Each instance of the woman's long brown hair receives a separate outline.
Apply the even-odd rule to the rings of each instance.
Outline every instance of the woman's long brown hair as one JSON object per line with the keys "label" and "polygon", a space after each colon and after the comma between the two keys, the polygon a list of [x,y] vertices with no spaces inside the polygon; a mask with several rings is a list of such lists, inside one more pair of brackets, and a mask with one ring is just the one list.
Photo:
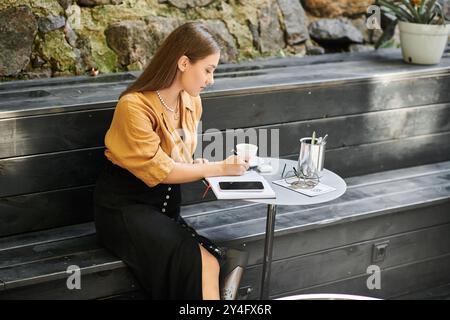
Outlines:
{"label": "woman's long brown hair", "polygon": [[204,24],[200,22],[188,22],[173,30],[158,49],[145,69],[141,74],[125,91],[121,93],[120,97],[132,92],[153,91],[163,89],[169,87],[174,80],[177,72],[179,58],[184,55],[193,63],[210,55],[220,51],[220,47],[217,41],[212,34]]}

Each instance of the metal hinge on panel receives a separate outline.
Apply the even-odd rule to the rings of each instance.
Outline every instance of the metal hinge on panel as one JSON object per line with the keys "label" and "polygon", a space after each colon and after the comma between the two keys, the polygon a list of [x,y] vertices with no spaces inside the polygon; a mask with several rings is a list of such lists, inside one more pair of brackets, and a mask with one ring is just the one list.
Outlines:
{"label": "metal hinge on panel", "polygon": [[254,289],[250,286],[247,286],[239,288],[238,293],[238,299],[241,300],[247,300],[249,295],[253,290]]}
{"label": "metal hinge on panel", "polygon": [[372,263],[385,261],[384,260],[386,256],[386,254],[387,248],[389,244],[389,240],[373,244],[372,259]]}

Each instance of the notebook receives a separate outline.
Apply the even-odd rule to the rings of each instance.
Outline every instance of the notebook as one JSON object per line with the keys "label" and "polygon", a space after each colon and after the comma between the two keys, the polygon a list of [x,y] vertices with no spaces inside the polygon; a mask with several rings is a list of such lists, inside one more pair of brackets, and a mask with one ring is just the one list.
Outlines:
{"label": "notebook", "polygon": [[[221,200],[228,199],[246,199],[269,198],[277,198],[275,193],[266,179],[265,179],[259,174],[255,171],[251,170],[240,176],[225,176],[211,177],[205,178],[211,186],[211,188],[217,198]],[[219,182],[228,182],[230,181],[234,182],[241,181],[259,181],[263,183],[264,187],[264,191],[251,191],[247,190],[243,191],[222,191],[219,186]]]}

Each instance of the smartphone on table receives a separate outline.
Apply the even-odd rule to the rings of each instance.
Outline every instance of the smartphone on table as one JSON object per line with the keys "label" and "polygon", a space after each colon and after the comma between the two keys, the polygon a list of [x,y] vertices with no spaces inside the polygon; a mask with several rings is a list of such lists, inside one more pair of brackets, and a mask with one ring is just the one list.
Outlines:
{"label": "smartphone on table", "polygon": [[236,181],[234,182],[230,181],[228,182],[219,182],[219,188],[223,191],[262,191],[264,190],[264,186],[262,182],[258,181]]}

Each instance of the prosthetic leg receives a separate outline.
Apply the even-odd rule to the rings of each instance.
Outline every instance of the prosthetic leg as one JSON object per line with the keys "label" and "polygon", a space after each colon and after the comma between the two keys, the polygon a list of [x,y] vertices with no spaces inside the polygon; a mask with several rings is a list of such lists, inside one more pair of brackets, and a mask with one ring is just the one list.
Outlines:
{"label": "prosthetic leg", "polygon": [[227,249],[225,259],[221,266],[220,277],[220,292],[222,300],[236,300],[239,287],[242,276],[246,266],[248,262],[248,254],[247,252],[234,249]]}

